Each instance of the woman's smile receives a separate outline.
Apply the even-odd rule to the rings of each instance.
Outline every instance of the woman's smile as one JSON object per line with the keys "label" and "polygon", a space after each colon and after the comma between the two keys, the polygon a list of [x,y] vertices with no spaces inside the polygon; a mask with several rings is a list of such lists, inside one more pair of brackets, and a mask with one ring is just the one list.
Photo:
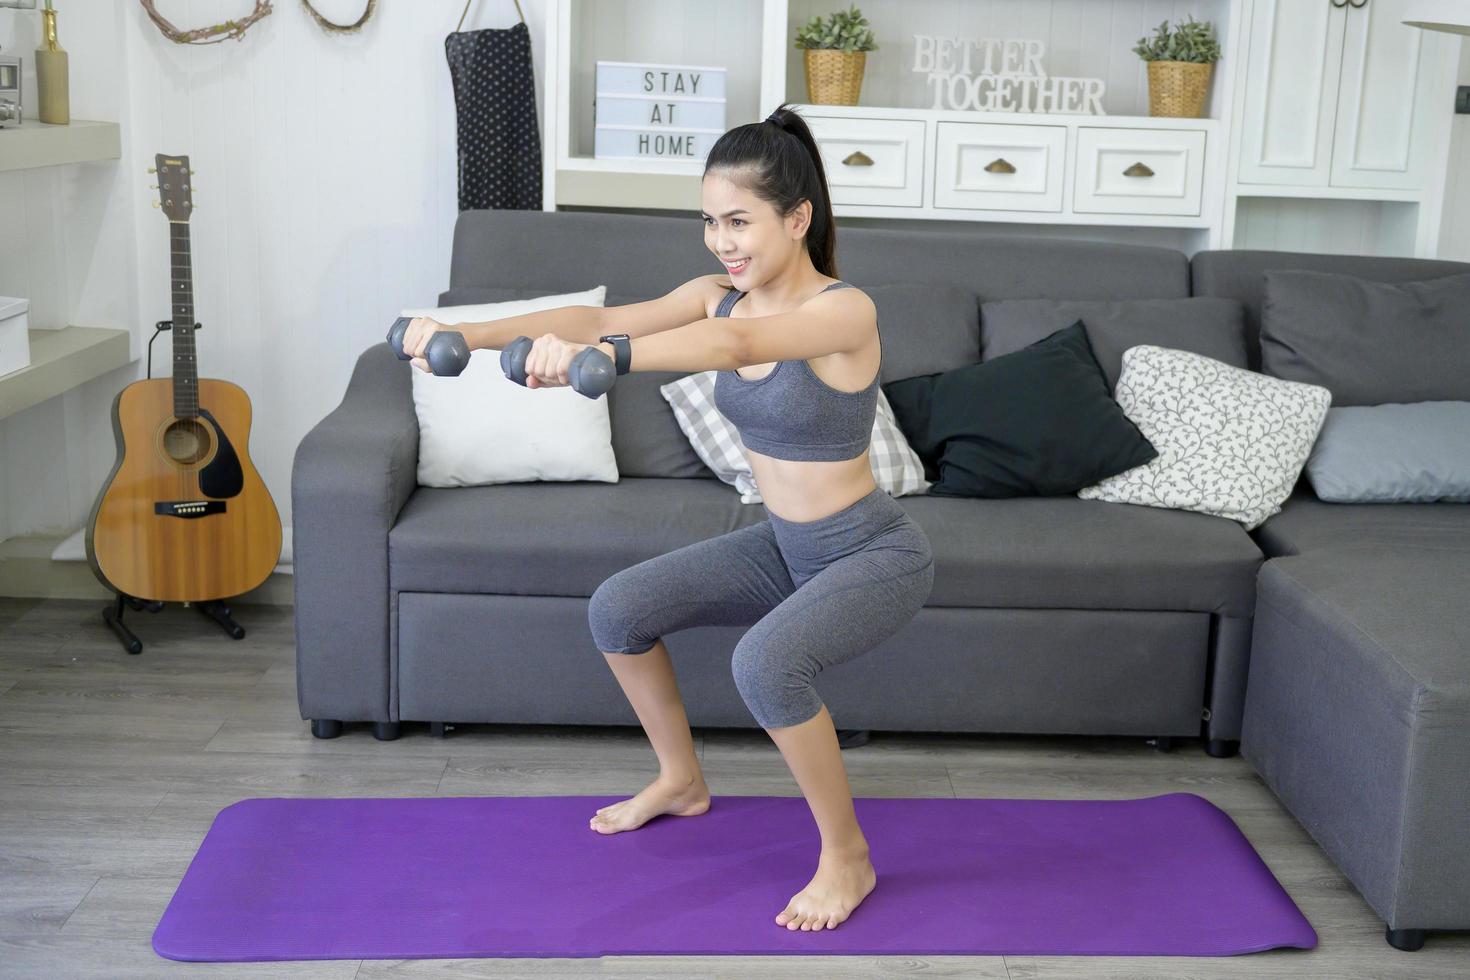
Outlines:
{"label": "woman's smile", "polygon": [[747,257],[736,261],[728,260],[722,260],[730,273],[736,274],[744,271],[751,260]]}

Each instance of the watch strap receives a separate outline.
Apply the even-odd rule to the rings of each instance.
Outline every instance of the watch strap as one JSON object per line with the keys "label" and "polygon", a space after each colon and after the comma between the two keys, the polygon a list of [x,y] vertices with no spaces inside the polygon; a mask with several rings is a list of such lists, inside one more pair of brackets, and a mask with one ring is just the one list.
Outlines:
{"label": "watch strap", "polygon": [[629,336],[625,333],[601,336],[598,343],[611,343],[615,350],[615,367],[616,375],[620,376],[629,372],[631,363],[631,341]]}

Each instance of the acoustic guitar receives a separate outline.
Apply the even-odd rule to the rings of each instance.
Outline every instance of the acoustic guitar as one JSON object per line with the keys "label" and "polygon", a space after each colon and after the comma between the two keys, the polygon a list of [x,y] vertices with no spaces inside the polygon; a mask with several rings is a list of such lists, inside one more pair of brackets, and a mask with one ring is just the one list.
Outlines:
{"label": "acoustic guitar", "polygon": [[87,558],[99,580],[121,596],[163,601],[204,602],[243,594],[263,583],[280,559],[283,529],[274,502],[246,453],[253,411],[246,391],[231,382],[197,377],[189,222],[193,206],[188,156],[155,155],[160,204],[170,226],[173,377],[134,381],[117,394],[111,412],[118,457],[93,507],[86,532]]}

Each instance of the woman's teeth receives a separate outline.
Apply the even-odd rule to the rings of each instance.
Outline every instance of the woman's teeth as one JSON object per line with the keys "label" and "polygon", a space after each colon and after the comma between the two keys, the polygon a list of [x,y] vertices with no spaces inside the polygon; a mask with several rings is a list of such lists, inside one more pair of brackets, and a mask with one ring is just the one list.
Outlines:
{"label": "woman's teeth", "polygon": [[749,263],[749,259],[747,258],[734,263],[727,261],[725,263],[729,272],[738,272],[743,270]]}

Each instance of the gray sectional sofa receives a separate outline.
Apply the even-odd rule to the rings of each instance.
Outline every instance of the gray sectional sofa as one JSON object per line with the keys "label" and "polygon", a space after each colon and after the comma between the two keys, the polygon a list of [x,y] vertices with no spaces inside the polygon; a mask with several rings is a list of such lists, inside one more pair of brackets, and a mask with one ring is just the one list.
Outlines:
{"label": "gray sectional sofa", "polygon": [[[870,729],[1112,735],[1201,738],[1211,756],[1243,754],[1385,919],[1391,944],[1412,950],[1430,929],[1470,929],[1470,688],[1470,644],[1460,607],[1470,592],[1470,504],[1343,505],[1317,501],[1304,474],[1282,511],[1254,531],[1213,515],[1066,497],[990,499],[914,495],[896,498],[931,539],[937,576],[927,607],[875,651],[816,680],[846,745],[859,744]],[[409,368],[379,342],[362,351],[341,404],[309,432],[297,449],[292,480],[299,706],[318,738],[338,735],[344,722],[368,722],[379,739],[397,738],[402,722],[425,722],[440,736],[448,723],[639,724],[587,631],[587,598],[609,574],[655,555],[765,519],[699,462],[657,389],[678,373],[634,371],[608,394],[620,481],[435,488],[416,485],[417,429]],[[1262,273],[1272,268],[1328,269],[1394,282],[1470,271],[1470,265],[1436,261],[1253,252],[1182,253],[1153,247],[852,227],[839,233],[839,275],[874,295],[884,339],[883,383],[979,361],[982,302],[1006,299],[1124,300],[1216,296],[1240,301],[1247,366],[1258,370]],[[520,299],[607,284],[607,306],[653,298],[712,268],[698,219],[581,212],[464,211],[456,224],[450,281],[439,305]],[[728,668],[741,629],[710,626],[668,638],[692,725],[754,727]]]}

